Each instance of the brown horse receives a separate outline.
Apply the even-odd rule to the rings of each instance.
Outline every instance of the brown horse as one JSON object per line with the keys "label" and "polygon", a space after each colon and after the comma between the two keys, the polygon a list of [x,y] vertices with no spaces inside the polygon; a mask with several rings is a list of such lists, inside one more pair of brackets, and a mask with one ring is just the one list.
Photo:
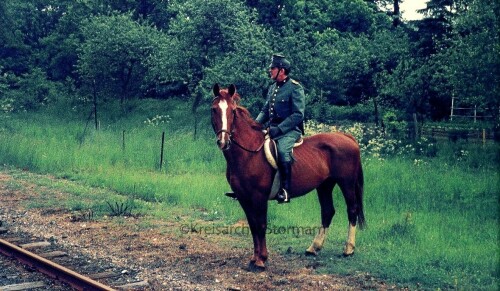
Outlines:
{"label": "brown horse", "polygon": [[[227,163],[226,177],[246,215],[253,239],[254,253],[249,265],[251,270],[264,270],[268,255],[266,237],[268,201],[274,176],[276,171],[268,162],[262,149],[265,139],[262,126],[253,120],[246,109],[238,105],[239,97],[233,84],[227,89],[221,89],[217,83],[213,88],[214,97],[211,108],[211,122],[216,135],[218,146],[222,151]],[[292,167],[292,184],[290,197],[298,197],[316,189],[321,208],[322,227],[305,254],[315,255],[323,246],[327,230],[335,213],[332,194],[334,186],[338,183],[346,201],[349,224],[347,240],[344,249],[344,255],[354,254],[356,225],[364,226],[364,218],[362,198],[363,194],[363,177],[359,146],[352,136],[341,133],[323,133],[304,138],[303,144],[293,150],[295,161]]]}

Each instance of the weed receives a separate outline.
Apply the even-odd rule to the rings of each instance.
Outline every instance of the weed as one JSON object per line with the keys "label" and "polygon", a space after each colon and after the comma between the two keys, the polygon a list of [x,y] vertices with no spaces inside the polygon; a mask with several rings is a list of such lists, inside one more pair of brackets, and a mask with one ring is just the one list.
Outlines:
{"label": "weed", "polygon": [[109,207],[110,211],[109,217],[110,216],[131,216],[132,207],[131,204],[127,203],[120,203],[116,202],[113,204],[107,201],[106,202]]}
{"label": "weed", "polygon": [[70,219],[71,223],[72,222],[93,221],[95,219],[94,215],[94,211],[91,209],[90,209],[86,211],[75,211],[71,214]]}

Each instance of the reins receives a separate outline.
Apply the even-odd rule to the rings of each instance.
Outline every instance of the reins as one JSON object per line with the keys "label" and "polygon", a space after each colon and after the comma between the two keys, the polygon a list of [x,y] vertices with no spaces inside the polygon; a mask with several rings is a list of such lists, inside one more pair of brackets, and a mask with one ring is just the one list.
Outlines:
{"label": "reins", "polygon": [[[265,141],[263,142],[262,143],[256,150],[251,150],[246,148],[240,144],[234,139],[232,139],[233,142],[242,149],[248,152],[256,153],[260,151],[263,148]],[[230,137],[231,139],[231,134]]]}
{"label": "reins", "polygon": [[[233,138],[232,134],[230,134],[230,140],[231,138],[233,142],[242,149],[248,152],[256,153],[260,151],[263,147],[265,142],[265,140],[263,141],[259,147],[255,150],[251,150],[245,147],[239,143]],[[236,110],[234,110],[234,119],[237,119],[238,115],[236,114]],[[244,120],[246,121],[245,118]]]}
{"label": "reins", "polygon": [[[216,134],[217,138],[220,133],[227,133],[229,137],[230,142],[231,141],[239,147],[244,150],[248,152],[256,153],[260,151],[263,147],[265,143],[265,140],[263,141],[259,147],[255,150],[249,149],[237,142],[233,136],[232,131],[231,132],[227,130],[221,129]],[[236,117],[236,115],[233,116]]]}

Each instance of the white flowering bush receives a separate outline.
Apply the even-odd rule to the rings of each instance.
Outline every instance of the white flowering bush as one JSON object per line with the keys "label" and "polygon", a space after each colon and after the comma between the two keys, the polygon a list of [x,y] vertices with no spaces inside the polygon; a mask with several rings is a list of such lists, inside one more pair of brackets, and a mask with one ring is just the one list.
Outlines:
{"label": "white flowering bush", "polygon": [[435,157],[437,154],[437,147],[436,143],[432,141],[425,137],[421,137],[415,144],[415,147],[413,151],[414,152],[418,155],[423,156],[431,157]]}
{"label": "white flowering bush", "polygon": [[14,111],[14,100],[11,98],[6,98],[4,99],[0,99],[0,111],[4,112],[5,113],[10,113]]}
{"label": "white flowering bush", "polygon": [[469,155],[469,151],[462,149],[459,150],[455,152],[455,157],[457,161],[461,161],[467,159],[467,158]]}
{"label": "white flowering bush", "polygon": [[[394,138],[378,128],[374,126],[369,126],[359,123],[355,123],[348,126],[335,126],[327,125],[313,121],[308,121],[305,125],[305,129],[306,135],[310,135],[322,132],[344,132],[350,134],[355,137],[359,144],[362,154],[367,158],[373,158],[381,160],[387,157],[394,156],[411,156],[415,155],[420,156],[432,157],[436,156],[437,150],[436,144],[424,138],[415,143],[408,143]],[[422,162],[417,163],[422,165]]]}
{"label": "white flowering bush", "polygon": [[168,115],[157,115],[151,118],[147,118],[144,122],[147,126],[151,126],[155,127],[160,125],[169,123],[171,121],[171,117]]}

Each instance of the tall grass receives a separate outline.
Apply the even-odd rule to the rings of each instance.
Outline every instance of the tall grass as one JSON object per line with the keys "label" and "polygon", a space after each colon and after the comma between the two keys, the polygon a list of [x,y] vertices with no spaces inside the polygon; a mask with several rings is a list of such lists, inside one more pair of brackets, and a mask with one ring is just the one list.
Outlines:
{"label": "tall grass", "polygon": [[[450,143],[442,142],[434,145],[430,155],[418,150],[411,154],[399,151],[394,157],[375,155],[368,151],[374,144],[364,147],[365,207],[368,229],[358,233],[357,254],[347,259],[340,256],[347,231],[346,210],[342,195],[337,188],[334,193],[336,212],[325,247],[320,256],[314,259],[319,273],[368,274],[394,283],[401,287],[446,288],[497,290],[499,271],[498,223],[499,217],[499,148],[497,144]],[[49,112],[34,114],[0,115],[0,163],[28,169],[35,172],[48,173],[95,187],[111,189],[126,197],[163,205],[166,213],[171,209],[183,209],[187,219],[205,219],[212,223],[231,225],[245,216],[237,203],[226,198],[221,194],[229,189],[225,177],[225,160],[214,144],[213,135],[207,118],[203,115],[197,138],[193,137],[193,118],[184,112],[184,103],[177,101],[170,101],[165,103],[145,102],[126,113],[113,111],[101,123],[101,130],[88,129],[84,132],[86,116],[78,110],[57,116]],[[288,206],[270,203],[269,222],[271,231],[291,227],[314,228],[320,226],[320,211],[317,196],[313,193],[294,200]],[[312,233],[268,232],[270,251],[286,254],[302,253],[312,239]],[[164,149],[164,162],[160,171],[161,132],[167,134]],[[169,115],[163,123],[151,124],[152,117]],[[94,203],[95,208],[104,208],[102,200]]]}

